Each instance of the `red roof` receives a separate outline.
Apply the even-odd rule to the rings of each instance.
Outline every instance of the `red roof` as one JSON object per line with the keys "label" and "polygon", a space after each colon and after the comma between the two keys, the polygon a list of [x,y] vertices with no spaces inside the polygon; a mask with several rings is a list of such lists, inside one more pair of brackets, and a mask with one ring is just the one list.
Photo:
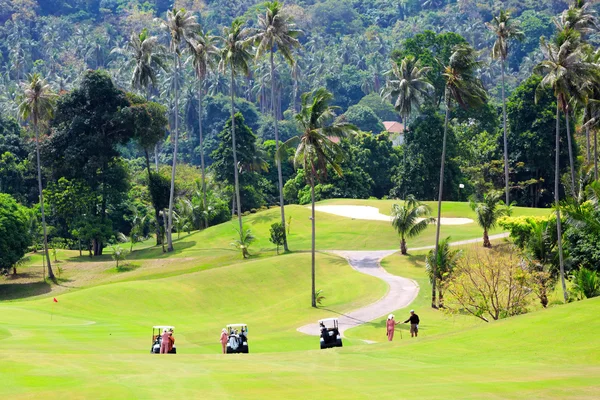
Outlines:
{"label": "red roof", "polygon": [[392,133],[403,133],[404,131],[404,124],[396,121],[384,121],[383,124],[387,132]]}

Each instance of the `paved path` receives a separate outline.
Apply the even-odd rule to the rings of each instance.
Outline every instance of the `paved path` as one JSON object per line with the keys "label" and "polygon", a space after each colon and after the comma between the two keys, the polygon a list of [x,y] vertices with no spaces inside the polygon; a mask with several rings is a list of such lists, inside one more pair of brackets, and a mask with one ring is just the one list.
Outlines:
{"label": "paved path", "polygon": [[[338,317],[339,325],[342,336],[345,330],[358,326],[386,315],[398,309],[408,306],[417,296],[420,287],[415,281],[388,273],[380,264],[381,259],[397,252],[397,250],[382,250],[378,251],[329,251],[347,259],[350,266],[359,272],[379,278],[388,284],[389,290],[381,299],[369,305],[345,314],[334,313],[329,317]],[[320,332],[318,322],[299,327],[297,330],[308,335],[319,336]],[[482,242],[482,238],[452,242],[451,245],[462,245]],[[508,237],[508,232],[490,236],[490,240],[500,239]],[[433,249],[434,245],[417,248],[409,248],[409,251],[416,251]]]}
{"label": "paved path", "polygon": [[[393,275],[384,270],[380,264],[380,260],[387,256],[394,254],[397,250],[390,250],[386,251],[331,251],[331,253],[341,256],[347,259],[351,267],[358,271],[384,280],[390,286],[387,294],[377,301],[369,305],[345,314],[333,314],[330,316],[339,318],[339,325],[342,336],[345,330],[361,325],[375,319],[386,315],[395,310],[408,306],[418,294],[419,288],[417,283],[409,279]],[[318,323],[314,323],[298,328],[298,331],[310,335],[319,336],[320,334]]]}

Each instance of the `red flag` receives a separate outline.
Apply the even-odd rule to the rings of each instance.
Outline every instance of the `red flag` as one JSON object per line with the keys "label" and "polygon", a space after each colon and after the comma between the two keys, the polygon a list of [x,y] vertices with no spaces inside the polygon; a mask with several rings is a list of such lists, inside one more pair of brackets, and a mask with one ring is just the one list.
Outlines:
{"label": "red flag", "polygon": [[56,303],[59,301],[55,298],[53,298],[53,301]]}

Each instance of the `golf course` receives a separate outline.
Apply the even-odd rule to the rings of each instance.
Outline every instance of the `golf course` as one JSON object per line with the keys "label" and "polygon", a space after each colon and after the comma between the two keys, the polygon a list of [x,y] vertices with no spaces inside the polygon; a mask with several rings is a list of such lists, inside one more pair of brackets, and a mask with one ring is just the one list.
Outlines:
{"label": "golf course", "polygon": [[[424,269],[425,250],[410,250],[433,245],[435,230],[433,225],[408,243],[409,255],[392,252],[380,264],[390,274],[414,281],[416,298],[406,307],[386,311],[344,332],[343,348],[319,350],[318,337],[303,334],[297,329],[321,318],[339,317],[385,298],[389,291],[387,282],[356,270],[334,251],[398,250],[398,236],[389,222],[362,220],[317,211],[317,286],[325,297],[317,309],[310,305],[310,209],[302,206],[286,206],[286,213],[291,216],[289,239],[291,252],[277,256],[275,246],[268,241],[269,226],[280,217],[277,208],[246,216],[244,223],[258,239],[250,248],[251,257],[245,260],[230,243],[236,238],[233,223],[226,223],[174,239],[175,252],[165,253],[150,239],[137,245],[118,271],[110,254],[93,258],[73,250],[58,250],[56,266],[63,270],[57,284],[41,282],[41,256],[31,253],[17,276],[0,280],[0,395],[16,399],[206,398],[285,399],[317,398],[340,399],[402,398],[527,399],[599,398],[600,390],[600,320],[600,297],[562,305],[559,294],[551,294],[551,307],[488,323],[470,316],[431,309],[431,286]],[[250,354],[220,354],[219,333],[227,324],[248,323]],[[150,354],[153,325],[174,325],[177,355]],[[419,337],[411,339],[407,324],[401,324],[392,343],[385,336],[385,315],[393,310],[397,321],[407,320],[410,307],[421,316]],[[442,227],[442,236],[451,236],[453,241],[481,240],[481,229],[474,223]],[[357,205],[374,207],[388,215],[392,201],[329,200],[318,205]],[[467,203],[446,203],[443,218],[475,218]],[[550,210],[515,208],[514,215],[547,215]]]}

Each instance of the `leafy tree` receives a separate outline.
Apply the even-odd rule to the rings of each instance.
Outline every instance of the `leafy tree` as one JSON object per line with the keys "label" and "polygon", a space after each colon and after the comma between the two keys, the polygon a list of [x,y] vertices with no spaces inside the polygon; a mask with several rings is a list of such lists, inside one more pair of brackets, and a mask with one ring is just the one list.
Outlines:
{"label": "leafy tree", "polygon": [[24,256],[30,243],[30,237],[28,233],[28,224],[27,211],[15,201],[13,197],[7,194],[0,193],[0,270],[6,270],[12,267]]}
{"label": "leafy tree", "polygon": [[505,190],[506,199],[505,204],[510,204],[509,191],[509,176],[508,153],[507,130],[506,104],[505,91],[505,66],[508,54],[509,42],[515,39],[521,40],[524,35],[517,25],[512,20],[508,11],[501,10],[498,16],[494,17],[491,22],[487,24],[489,30],[497,36],[492,49],[492,57],[501,60],[502,84],[502,97],[504,148]]}
{"label": "leafy tree", "polygon": [[555,283],[555,269],[557,258],[556,244],[557,246],[556,230],[550,221],[547,220],[538,222],[530,221],[531,230],[525,246],[525,253],[530,265],[529,269],[535,284],[533,289],[545,309],[548,304],[548,294]]}
{"label": "leafy tree", "polygon": [[116,263],[116,269],[119,270],[123,266],[119,267],[119,262],[126,260],[126,258],[128,254],[127,250],[123,249],[121,246],[117,245],[113,245],[111,246],[112,250],[112,255],[111,255],[113,259]]}
{"label": "leafy tree", "polygon": [[[440,308],[442,308],[444,303],[443,298],[443,289],[447,281],[451,279],[453,273],[462,255],[462,251],[458,249],[454,250],[450,249],[450,237],[447,237],[440,242],[440,246],[437,255],[437,259],[435,258],[436,254],[433,250],[429,251],[425,260],[425,266],[430,282],[437,281],[436,287],[438,288],[438,296]],[[434,273],[434,265],[435,267],[435,276]]]}
{"label": "leafy tree", "polygon": [[39,198],[41,213],[44,238],[44,247],[48,270],[48,276],[51,280],[55,278],[51,265],[50,258],[48,251],[48,244],[44,204],[42,184],[42,180],[40,156],[40,125],[45,126],[47,122],[51,119],[54,111],[55,95],[52,91],[50,86],[46,82],[39,74],[36,73],[29,76],[28,82],[23,85],[23,98],[19,106],[19,111],[20,115],[23,120],[31,119],[35,133],[36,143],[36,151],[37,167]]}
{"label": "leafy tree", "polygon": [[[441,211],[443,194],[444,172],[446,153],[446,147],[450,108],[453,101],[463,108],[476,107],[484,103],[487,97],[484,89],[480,81],[476,76],[476,70],[479,66],[474,49],[468,45],[460,44],[455,47],[447,65],[444,70],[443,76],[445,81],[445,103],[446,113],[445,118],[444,137],[442,147],[442,155],[441,159],[439,191],[435,253],[436,255],[439,247],[439,239],[441,223]],[[435,284],[435,279],[432,285],[432,307],[436,309]],[[434,277],[436,273],[434,263],[433,271]]]}
{"label": "leafy tree", "polygon": [[377,93],[370,93],[362,98],[359,102],[358,105],[364,106],[370,108],[377,116],[381,121],[393,121],[397,120],[397,114],[392,104],[387,101],[383,100]]}
{"label": "leafy tree", "polygon": [[172,240],[173,217],[175,182],[179,135],[179,89],[178,85],[179,77],[179,72],[181,68],[181,46],[182,42],[192,37],[195,32],[200,26],[196,21],[196,17],[184,9],[167,11],[166,21],[161,21],[161,28],[170,35],[170,50],[173,54],[175,59],[175,67],[173,80],[174,84],[175,104],[175,124],[174,129],[175,133],[173,155],[169,206],[168,221],[168,225],[166,231],[168,246],[167,251],[170,252],[174,250]]}
{"label": "leafy tree", "polygon": [[412,195],[408,195],[405,200],[402,206],[395,204],[392,207],[392,225],[401,237],[401,254],[406,255],[407,253],[406,238],[416,237],[426,229],[428,224],[435,222],[434,218],[429,217],[430,211],[428,206],[420,202]]}
{"label": "leafy tree", "polygon": [[249,249],[250,245],[256,240],[255,236],[254,236],[249,228],[245,231],[238,231],[239,238],[234,241],[232,245],[241,251],[244,259],[248,258],[250,256]]}
{"label": "leafy tree", "polygon": [[316,180],[327,176],[327,165],[331,166],[339,176],[343,174],[339,165],[342,155],[340,148],[331,138],[343,138],[348,134],[356,131],[356,127],[346,123],[335,121],[335,107],[329,105],[334,96],[324,88],[320,88],[310,93],[303,93],[302,98],[302,110],[294,117],[302,129],[302,134],[287,141],[284,147],[297,147],[294,158],[295,167],[301,166],[305,171],[309,171],[307,179],[311,189],[311,202],[312,208],[311,217],[312,229],[311,262],[312,288],[311,292],[312,302],[312,307],[316,307],[315,284],[315,241],[316,237],[315,226],[315,190]]}
{"label": "leafy tree", "polygon": [[286,236],[285,231],[285,227],[279,223],[275,223],[271,225],[270,232],[270,239],[271,243],[276,244],[276,249],[278,255],[279,253],[279,246],[283,246],[285,237]]}
{"label": "leafy tree", "polygon": [[497,191],[491,191],[483,195],[482,201],[478,202],[476,198],[470,198],[470,207],[476,214],[476,219],[479,226],[483,228],[483,247],[491,248],[492,246],[489,237],[488,231],[496,227],[500,217],[507,215],[507,209],[504,205],[501,199],[501,193]]}
{"label": "leafy tree", "polygon": [[[199,143],[199,148],[201,163],[202,187],[203,203],[207,204],[206,182],[205,171],[204,148],[203,128],[202,124],[203,114],[203,94],[205,82],[207,75],[211,69],[215,69],[215,62],[219,53],[216,43],[218,38],[202,31],[197,33],[196,37],[188,41],[190,57],[187,60],[192,62],[198,83],[198,121]],[[203,226],[208,227],[208,222],[205,218]]]}
{"label": "leafy tree", "polygon": [[370,108],[358,104],[350,107],[348,109],[341,118],[350,123],[356,126],[363,132],[369,132],[376,134],[383,132],[385,128],[381,121],[377,116]]}
{"label": "leafy tree", "polygon": [[[301,45],[297,38],[302,32],[296,28],[291,17],[283,10],[283,4],[276,1],[264,3],[266,10],[264,15],[259,15],[258,20],[258,31],[255,37],[257,45],[256,57],[257,59],[268,50],[270,65],[272,110],[274,119],[276,152],[278,152],[280,143],[278,127],[277,107],[275,105],[276,96],[275,98],[276,73],[274,61],[274,54],[276,49],[291,66],[295,63],[292,53],[293,49]],[[285,235],[285,214],[284,205],[282,167],[280,162],[277,162],[278,178],[279,198],[281,214],[281,222],[283,229],[283,246],[285,251],[289,250],[286,236]]]}
{"label": "leafy tree", "polygon": [[238,147],[236,143],[234,95],[235,93],[235,76],[241,72],[247,76],[249,72],[249,64],[253,57],[249,49],[253,39],[250,35],[250,31],[246,28],[243,28],[244,20],[240,18],[236,18],[229,27],[223,28],[223,37],[224,45],[221,52],[221,59],[219,65],[219,69],[223,74],[228,67],[230,71],[231,123],[231,132],[234,178],[234,187],[236,199],[238,221],[240,237],[243,236],[243,225],[242,221],[240,191],[238,171]]}

